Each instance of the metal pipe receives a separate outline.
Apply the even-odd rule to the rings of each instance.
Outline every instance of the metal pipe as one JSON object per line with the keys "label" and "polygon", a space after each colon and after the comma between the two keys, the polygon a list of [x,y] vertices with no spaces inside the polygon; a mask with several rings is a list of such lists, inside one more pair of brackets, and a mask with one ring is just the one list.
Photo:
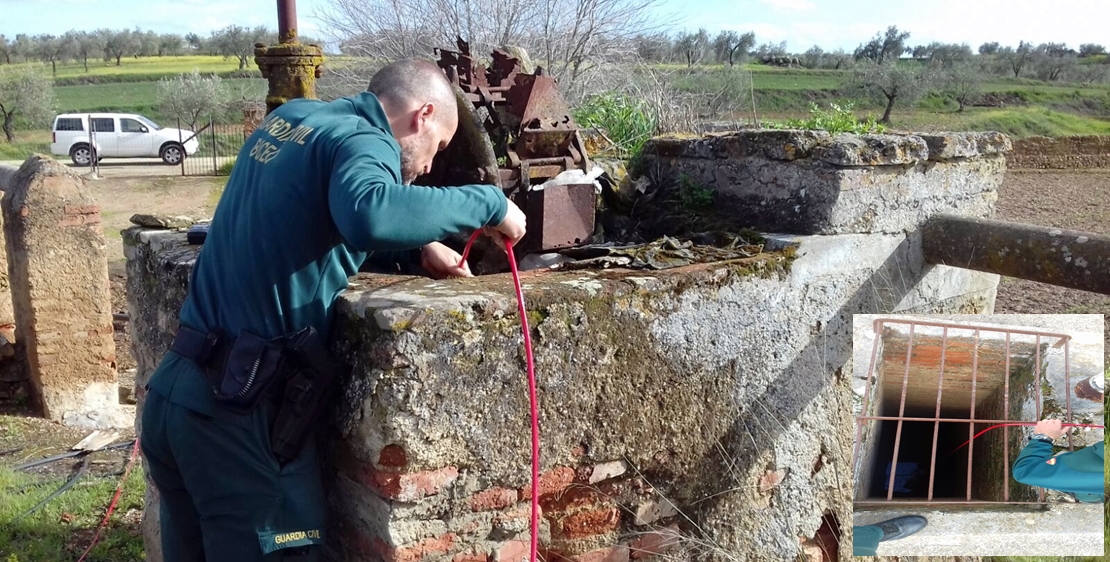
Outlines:
{"label": "metal pipe", "polygon": [[922,249],[926,263],[963,268],[1025,279],[1104,294],[1110,294],[1110,236],[1105,235],[1025,224],[941,214],[932,217],[922,228]]}
{"label": "metal pipe", "polygon": [[289,43],[296,42],[298,34],[297,27],[296,0],[277,0],[278,22],[278,43]]}
{"label": "metal pipe", "polygon": [[[1073,418],[1070,399],[1072,390],[1070,383],[1069,343],[1066,339],[1064,343],[1065,367],[1064,371],[1065,377],[1065,388],[1067,423],[1074,423]],[[1069,451],[1073,451],[1072,433],[1070,430],[1066,433]]]}

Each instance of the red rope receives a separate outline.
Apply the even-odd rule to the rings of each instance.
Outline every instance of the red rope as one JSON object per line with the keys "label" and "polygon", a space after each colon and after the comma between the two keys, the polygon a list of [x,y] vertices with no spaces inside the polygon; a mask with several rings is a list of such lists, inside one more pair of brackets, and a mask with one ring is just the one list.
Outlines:
{"label": "red rope", "polygon": [[[949,455],[953,454],[974,440],[988,431],[1001,427],[1008,426],[1020,426],[1035,425],[1040,422],[1013,422],[993,425],[983,430],[976,434],[970,439],[949,453]],[[1061,427],[1075,427],[1098,428],[1103,428],[1104,426],[1098,425],[1065,423]]]}
{"label": "red rope", "polygon": [[99,541],[102,533],[106,527],[121,495],[125,484],[136,459],[139,448],[139,439],[136,438],[127,464],[123,475],[118,485],[114,495],[91,543],[78,560],[78,562],[83,562],[87,556]]}
{"label": "red rope", "polygon": [[[531,470],[531,527],[530,562],[536,562],[538,550],[539,478],[539,465],[540,459],[538,409],[533,353],[529,327],[525,308],[524,299],[517,266],[511,245],[506,238],[505,246],[513,277],[519,313],[521,320],[526,357],[531,415],[532,463]],[[459,266],[463,267],[472,245],[482,231],[477,229],[470,238],[465,246]]]}

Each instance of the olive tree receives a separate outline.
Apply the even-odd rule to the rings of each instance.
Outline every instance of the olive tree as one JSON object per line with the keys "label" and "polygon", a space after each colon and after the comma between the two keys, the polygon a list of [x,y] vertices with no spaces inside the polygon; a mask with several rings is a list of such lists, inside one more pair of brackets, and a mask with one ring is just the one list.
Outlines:
{"label": "olive tree", "polygon": [[2,128],[7,142],[14,142],[15,138],[14,132],[17,121],[26,125],[43,125],[53,117],[55,109],[55,95],[52,79],[43,67],[36,65],[28,65],[14,66],[8,65],[0,68],[0,115],[3,121]]}
{"label": "olive tree", "polygon": [[158,96],[159,104],[164,114],[178,118],[189,126],[189,130],[195,130],[201,117],[222,110],[228,100],[228,92],[218,75],[201,75],[197,69],[188,74],[180,74],[172,78],[163,78],[158,85]]}
{"label": "olive tree", "polygon": [[890,116],[896,102],[906,105],[912,104],[924,93],[929,76],[929,68],[919,64],[900,64],[893,59],[881,64],[865,61],[854,69],[846,83],[846,87],[886,103],[885,110],[880,122],[884,124],[890,124]]}
{"label": "olive tree", "polygon": [[943,71],[940,77],[945,89],[959,105],[959,112],[964,111],[965,107],[974,103],[981,97],[984,72],[981,64],[971,61],[963,61],[954,64]]}

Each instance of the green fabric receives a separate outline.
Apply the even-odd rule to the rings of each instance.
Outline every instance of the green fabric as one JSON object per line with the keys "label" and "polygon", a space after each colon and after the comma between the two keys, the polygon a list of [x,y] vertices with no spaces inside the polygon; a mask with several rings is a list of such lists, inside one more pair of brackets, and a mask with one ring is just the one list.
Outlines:
{"label": "green fabric", "polygon": [[244,426],[232,426],[170,402],[159,394],[150,393],[145,400],[142,418],[141,445],[149,473],[160,494],[161,537],[165,562],[270,562],[282,559],[291,549],[308,546],[305,561],[318,561],[322,544],[326,510],[314,439],[310,439],[299,457],[281,467],[269,450],[269,425],[277,407],[266,400],[247,418]]}
{"label": "green fabric", "polygon": [[885,534],[879,526],[853,526],[853,556],[875,556],[878,545]]}
{"label": "green fabric", "polygon": [[[327,102],[295,99],[275,110],[248,139],[240,153],[212,221],[180,317],[182,323],[204,332],[219,327],[232,336],[244,329],[269,339],[310,325],[327,338],[336,300],[371,251],[405,252],[456,233],[502,222],[508,205],[501,189],[486,184],[446,188],[401,185],[400,151],[381,106],[372,93]],[[217,410],[209,386],[196,367],[174,359],[162,363],[151,378],[150,389],[185,407],[235,423]]]}
{"label": "green fabric", "polygon": [[1051,443],[1036,439],[1031,439],[1014,463],[1013,476],[1017,481],[1028,485],[1042,487],[1072,493],[1082,501],[1102,501],[1104,491],[1104,443],[1100,442],[1076,451],[1053,456]]}

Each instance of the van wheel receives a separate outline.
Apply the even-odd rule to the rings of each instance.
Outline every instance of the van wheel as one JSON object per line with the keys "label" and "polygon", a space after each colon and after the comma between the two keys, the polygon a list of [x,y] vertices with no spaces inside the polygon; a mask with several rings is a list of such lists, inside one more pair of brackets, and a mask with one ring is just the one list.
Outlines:
{"label": "van wheel", "polygon": [[83,167],[88,166],[92,163],[92,152],[89,145],[84,143],[80,143],[72,147],[70,151],[71,159],[75,165]]}
{"label": "van wheel", "polygon": [[173,165],[180,164],[185,157],[185,152],[182,146],[176,143],[169,143],[162,147],[160,152],[160,156],[164,163],[168,165]]}

